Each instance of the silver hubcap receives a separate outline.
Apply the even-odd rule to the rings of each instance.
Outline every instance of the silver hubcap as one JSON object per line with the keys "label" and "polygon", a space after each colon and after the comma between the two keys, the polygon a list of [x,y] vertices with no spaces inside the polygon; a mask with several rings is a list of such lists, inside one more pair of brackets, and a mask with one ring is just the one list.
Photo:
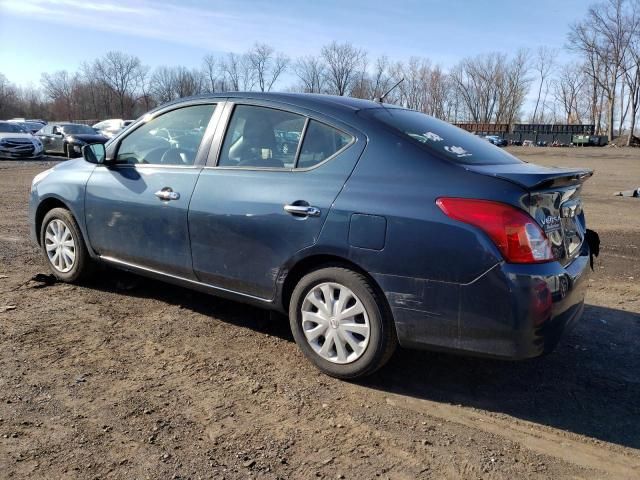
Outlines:
{"label": "silver hubcap", "polygon": [[324,359],[334,363],[344,364],[353,362],[362,356],[368,345],[370,334],[370,327],[368,315],[361,301],[351,290],[344,286],[336,283],[322,283],[311,289],[304,299],[302,306],[302,328],[308,342],[315,352]]}
{"label": "silver hubcap", "polygon": [[74,240],[71,231],[64,222],[58,219],[55,219],[48,223],[45,233],[45,248],[49,260],[55,269],[63,273],[70,271],[73,267],[75,262],[76,248]]}

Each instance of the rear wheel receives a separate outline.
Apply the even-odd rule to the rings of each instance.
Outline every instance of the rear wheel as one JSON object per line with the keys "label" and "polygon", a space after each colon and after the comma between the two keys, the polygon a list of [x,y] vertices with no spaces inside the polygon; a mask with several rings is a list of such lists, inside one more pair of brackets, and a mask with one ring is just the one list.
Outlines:
{"label": "rear wheel", "polygon": [[371,374],[384,365],[395,349],[397,342],[394,326],[385,304],[366,277],[349,269],[338,267],[330,267],[314,271],[303,277],[293,291],[289,312],[290,323],[295,340],[302,351],[320,370],[331,376],[343,379],[353,379]]}
{"label": "rear wheel", "polygon": [[42,223],[40,235],[40,243],[45,258],[53,274],[59,279],[66,282],[76,282],[85,278],[91,273],[92,263],[78,226],[75,220],[69,211],[63,208],[54,208],[45,215]]}

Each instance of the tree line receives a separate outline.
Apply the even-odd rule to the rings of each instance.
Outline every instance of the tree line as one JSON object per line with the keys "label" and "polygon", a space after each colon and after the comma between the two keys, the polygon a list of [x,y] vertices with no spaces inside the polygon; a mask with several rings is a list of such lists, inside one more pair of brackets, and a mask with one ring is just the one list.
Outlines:
{"label": "tree line", "polygon": [[[0,72],[0,118],[19,116],[65,120],[118,118],[133,118],[160,104],[187,96],[228,91],[276,91],[323,93],[373,99],[386,95],[385,101],[415,109],[451,122],[496,123],[589,123],[595,125],[596,133],[607,134],[610,139],[635,129],[640,102],[640,0],[607,0],[588,8],[583,19],[570,26],[565,49],[571,53],[572,61],[560,63],[559,50],[545,46],[534,50],[522,49],[511,55],[495,52],[463,58],[447,71],[423,56],[400,61],[385,56],[370,58],[368,52],[350,43],[333,42],[322,47],[318,53],[294,59],[266,44],[257,43],[246,52],[221,55],[205,55],[199,67],[161,66],[151,69],[135,56],[115,51],[82,64],[76,72],[60,71],[42,74],[40,87],[17,88]],[[528,97],[534,99],[529,110],[523,111]]]}

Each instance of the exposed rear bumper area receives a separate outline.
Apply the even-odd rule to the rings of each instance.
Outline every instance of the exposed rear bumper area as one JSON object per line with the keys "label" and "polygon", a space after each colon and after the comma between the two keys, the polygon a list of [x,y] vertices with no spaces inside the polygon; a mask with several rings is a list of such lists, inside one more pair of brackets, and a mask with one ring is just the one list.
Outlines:
{"label": "exposed rear bumper area", "polygon": [[455,284],[393,276],[375,275],[388,299],[394,316],[399,341],[403,347],[432,349],[517,360],[539,356],[554,349],[563,333],[578,321],[583,311],[585,292],[589,270],[589,249],[585,242],[580,253],[571,263],[564,267],[556,262],[533,265],[499,264],[469,284]]}

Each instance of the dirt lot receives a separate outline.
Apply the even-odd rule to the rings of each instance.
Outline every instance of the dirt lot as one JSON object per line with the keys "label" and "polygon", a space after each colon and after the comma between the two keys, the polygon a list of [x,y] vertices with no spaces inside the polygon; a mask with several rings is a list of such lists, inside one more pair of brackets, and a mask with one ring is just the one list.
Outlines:
{"label": "dirt lot", "polygon": [[253,308],[109,270],[87,286],[52,283],[38,251],[28,242],[27,201],[31,177],[52,163],[0,162],[0,377],[0,478],[189,478],[339,478],[356,479],[475,478],[498,479],[561,478],[640,478],[640,199],[613,197],[612,192],[640,186],[640,150],[522,148],[515,150],[523,159],[548,165],[587,166],[597,171],[584,190],[588,223],[602,235],[602,253],[591,279],[584,319],[550,356],[520,364],[423,352],[398,351],[386,369],[360,384],[340,382],[319,374],[303,358],[293,342],[286,322]]}

